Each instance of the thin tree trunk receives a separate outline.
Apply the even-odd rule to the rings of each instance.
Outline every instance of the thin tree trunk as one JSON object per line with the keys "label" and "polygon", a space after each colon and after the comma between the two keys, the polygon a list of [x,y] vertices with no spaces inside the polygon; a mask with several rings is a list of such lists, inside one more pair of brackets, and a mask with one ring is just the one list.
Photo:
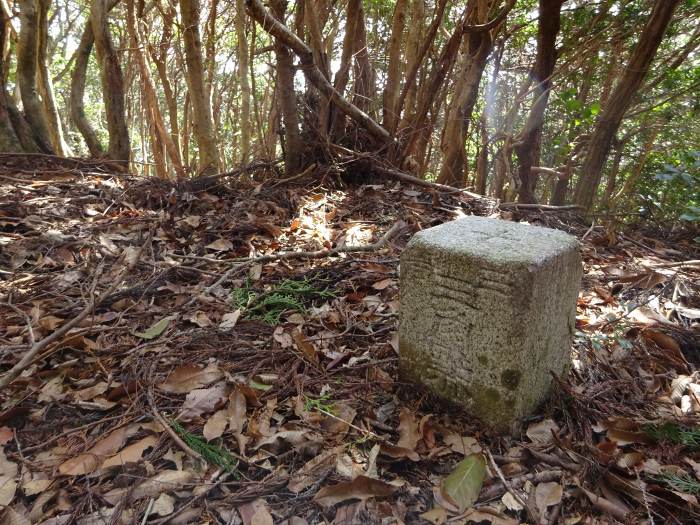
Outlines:
{"label": "thin tree trunk", "polygon": [[607,104],[600,114],[594,131],[589,143],[589,150],[583,165],[582,174],[575,191],[574,201],[588,210],[592,207],[608,154],[616,132],[646,74],[673,16],[675,10],[681,0],[657,0],[630,59],[626,69],[614,90]]}
{"label": "thin tree trunk", "polygon": [[612,167],[607,179],[602,205],[606,209],[610,209],[610,207],[612,196],[617,184],[620,166],[624,150],[625,142],[621,141],[613,146],[615,151],[613,158]]}
{"label": "thin tree trunk", "polygon": [[248,46],[245,31],[246,20],[245,7],[245,0],[236,0],[236,13],[235,18],[236,32],[238,43],[238,63],[239,79],[241,91],[241,117],[239,126],[241,133],[241,152],[240,159],[242,164],[248,163],[250,152],[250,138],[252,126],[251,117],[251,90],[248,76],[249,70],[249,66],[248,61],[249,57]]}
{"label": "thin tree trunk", "polygon": [[146,59],[142,44],[146,39],[142,32],[143,22],[142,18],[136,19],[134,0],[127,0],[127,23],[131,52],[136,61],[139,70],[146,116],[151,133],[154,150],[158,150],[158,154],[154,155],[156,160],[158,175],[162,178],[169,178],[162,149],[164,149],[178,177],[184,177],[184,171],[180,158],[180,154],[167,131],[158,102],[158,96],[151,76],[150,67]]}
{"label": "thin tree trunk", "polygon": [[[170,6],[166,6],[166,10],[163,13],[163,28],[158,53],[149,43],[149,53],[156,67],[168,111],[168,117],[170,128],[171,139],[179,153],[179,158],[182,159],[184,155],[182,146],[181,147],[177,100],[168,74],[167,63],[167,51],[170,47],[172,38],[174,19],[175,21],[175,9]],[[181,160],[183,167],[188,163]]]}
{"label": "thin tree trunk", "polygon": [[213,125],[212,112],[204,81],[204,70],[202,62],[201,42],[199,26],[199,6],[197,0],[180,0],[180,10],[182,19],[184,44],[187,73],[186,77],[192,110],[192,126],[199,150],[199,166],[198,173],[202,175],[216,173],[220,168]]}
{"label": "thin tree trunk", "polygon": [[477,160],[476,169],[475,192],[481,195],[486,195],[486,188],[488,171],[489,141],[488,131],[486,125],[486,116],[482,113],[479,123],[480,139],[481,143]]}
{"label": "thin tree trunk", "polygon": [[130,159],[130,144],[128,127],[126,123],[124,81],[118,57],[109,32],[107,0],[92,0],[90,14],[98,62],[100,66],[102,88],[109,136],[108,157],[114,160],[121,161],[127,166]]}
{"label": "thin tree trunk", "polygon": [[353,86],[354,94],[353,101],[354,105],[362,111],[369,114],[376,89],[374,81],[374,72],[371,66],[367,46],[366,21],[363,4],[360,1],[357,22],[355,29],[355,38],[354,42],[355,50],[354,57],[355,59],[353,72],[354,76],[354,82]]}
{"label": "thin tree trunk", "polygon": [[[479,92],[479,88],[488,57],[492,49],[493,37],[490,32],[471,33],[466,43],[464,60],[447,113],[441,141],[441,149],[443,153],[443,159],[442,168],[437,182],[446,185],[463,186],[465,182],[465,167],[466,159],[465,142],[467,138],[473,111]],[[476,7],[473,11],[474,15],[472,20],[479,25],[488,20],[489,5],[488,0],[479,0]]]}
{"label": "thin tree trunk", "polygon": [[37,56],[38,64],[37,69],[40,95],[42,99],[52,145],[55,152],[62,156],[72,156],[72,152],[64,137],[61,119],[56,103],[52,79],[49,69],[49,59],[47,55],[48,33],[48,13],[52,0],[38,0],[39,15],[38,20],[38,52]]}
{"label": "thin tree trunk", "polygon": [[[89,58],[93,48],[94,36],[91,21],[87,20],[79,45],[73,55],[74,68],[71,77],[70,100],[70,114],[74,124],[83,137],[91,155],[97,158],[104,157],[106,153],[97,136],[96,132],[85,114],[84,101],[84,96]],[[112,0],[108,6],[108,12],[119,1]]]}
{"label": "thin tree trunk", "polygon": [[404,29],[406,16],[407,0],[397,0],[394,10],[391,34],[389,42],[386,84],[383,97],[383,125],[390,133],[394,133],[397,126],[399,115],[397,114],[400,85],[400,78],[402,61],[401,59]]}
{"label": "thin tree trunk", "polygon": [[539,12],[537,53],[532,71],[532,76],[536,84],[533,91],[533,101],[524,128],[516,139],[515,150],[519,165],[517,174],[518,194],[518,201],[524,203],[534,203],[537,175],[530,169],[539,163],[540,144],[545,112],[547,106],[551,84],[551,78],[557,58],[556,47],[556,38],[560,28],[560,12],[563,0],[539,0]]}
{"label": "thin tree trunk", "polygon": [[[274,43],[276,57],[277,79],[277,92],[279,99],[284,127],[284,147],[285,173],[288,177],[301,171],[303,159],[303,144],[299,129],[299,123],[297,111],[296,94],[294,87],[294,75],[292,55],[287,47],[277,38]],[[275,17],[279,20],[284,20],[286,9],[286,0],[273,0],[271,5]]]}
{"label": "thin tree trunk", "polygon": [[[4,9],[0,8],[0,152],[7,152],[36,151],[36,146],[33,140],[29,140],[29,148],[25,147],[15,126],[11,108],[12,104],[11,98],[7,95],[6,84],[5,59],[4,51],[6,47],[7,36],[7,29],[11,27]],[[14,117],[22,121],[23,118],[15,108]]]}
{"label": "thin tree trunk", "polygon": [[20,5],[20,15],[21,27],[17,47],[17,83],[20,90],[25,118],[30,127],[35,141],[43,152],[54,153],[51,143],[51,137],[48,123],[42,102],[39,96],[36,81],[39,49],[38,20],[39,16],[36,0],[21,0]]}

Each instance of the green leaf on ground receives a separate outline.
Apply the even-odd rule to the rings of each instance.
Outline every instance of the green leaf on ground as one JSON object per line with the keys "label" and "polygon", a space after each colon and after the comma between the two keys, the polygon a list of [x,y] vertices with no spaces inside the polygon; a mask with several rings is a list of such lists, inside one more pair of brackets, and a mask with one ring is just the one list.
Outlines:
{"label": "green leaf on ground", "polygon": [[486,461],[483,454],[471,454],[458,464],[454,471],[446,478],[442,481],[442,494],[458,507],[461,513],[473,505],[477,499],[486,475]]}

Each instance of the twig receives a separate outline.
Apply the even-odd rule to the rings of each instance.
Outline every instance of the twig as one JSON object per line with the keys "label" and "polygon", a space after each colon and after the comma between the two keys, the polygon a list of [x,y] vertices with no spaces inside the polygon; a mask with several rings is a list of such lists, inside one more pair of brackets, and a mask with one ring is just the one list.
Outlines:
{"label": "twig", "polygon": [[310,173],[317,167],[316,163],[313,163],[300,173],[295,175],[278,181],[271,185],[270,189],[277,187],[283,184],[291,182],[302,178],[306,176]]}
{"label": "twig", "polygon": [[148,505],[145,511],[143,518],[141,522],[141,525],[145,525],[152,510],[155,502],[155,500],[152,496],[149,501]]}
{"label": "twig", "polygon": [[158,519],[152,522],[152,525],[159,525],[163,523],[169,522],[189,508],[198,501],[206,497],[210,492],[228,479],[231,473],[226,473],[223,469],[219,469],[211,476],[208,488],[203,492],[193,497],[185,503],[178,509],[169,515]]}
{"label": "twig", "polygon": [[[66,436],[82,431],[102,423],[118,419],[123,419],[126,414],[120,414],[118,415],[109,417],[77,427],[70,429],[39,444],[24,449],[24,453],[33,452],[42,449]],[[138,422],[141,418],[137,418]]]}
{"label": "twig", "polygon": [[11,297],[9,297],[8,302],[4,304],[24,318],[27,325],[29,341],[29,345],[34,345],[36,341],[35,342],[35,337],[34,332],[32,327],[31,318],[25,313],[17,307],[11,303]]}
{"label": "twig", "polygon": [[173,440],[185,453],[196,461],[200,461],[206,464],[206,460],[198,453],[190,448],[172,428],[162,415],[159,412],[155,403],[152,388],[150,385],[147,390],[147,395],[149,406],[154,417]]}
{"label": "twig", "polygon": [[151,230],[146,241],[141,246],[132,261],[113,281],[107,290],[89,303],[78,315],[68,322],[46,337],[33,344],[16,365],[14,366],[0,378],[0,388],[7,386],[24,371],[34,358],[50,344],[67,334],[72,328],[76,326],[99,306],[108,296],[112,294],[121,283],[124,276],[129,274],[136,266],[146,245],[149,244],[153,234],[153,230]]}
{"label": "twig", "polygon": [[498,476],[502,483],[505,488],[514,498],[526,511],[529,519],[531,523],[537,523],[534,516],[531,515],[530,509],[526,503],[522,498],[511,486],[505,478],[504,474],[498,466],[492,454],[488,448],[484,449],[489,459],[492,467]]}
{"label": "twig", "polygon": [[583,236],[582,235],[581,241],[584,241],[591,233],[595,228],[596,224],[594,219],[590,227]]}

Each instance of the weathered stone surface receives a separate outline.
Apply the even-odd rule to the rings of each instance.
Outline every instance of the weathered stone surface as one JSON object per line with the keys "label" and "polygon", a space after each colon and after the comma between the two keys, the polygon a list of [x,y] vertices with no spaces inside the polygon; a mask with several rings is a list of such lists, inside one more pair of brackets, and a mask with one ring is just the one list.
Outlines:
{"label": "weathered stone surface", "polygon": [[574,328],[576,300],[582,272],[577,239],[561,231],[480,217],[468,217],[419,232],[412,238],[401,257],[400,270],[401,305],[400,322],[400,369],[405,378],[422,383],[441,396],[464,406],[466,410],[497,430],[514,430],[522,417],[531,413],[548,395],[552,380],[550,370],[559,376],[568,369],[570,362],[570,341]]}

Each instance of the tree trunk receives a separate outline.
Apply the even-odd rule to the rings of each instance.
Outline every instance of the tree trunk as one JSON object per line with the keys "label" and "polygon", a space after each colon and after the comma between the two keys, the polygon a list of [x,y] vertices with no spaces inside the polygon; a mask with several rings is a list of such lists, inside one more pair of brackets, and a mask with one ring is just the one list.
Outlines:
{"label": "tree trunk", "polygon": [[539,163],[539,150],[545,111],[547,106],[551,84],[551,78],[557,58],[556,47],[556,39],[560,26],[560,12],[563,0],[539,0],[539,14],[537,52],[534,65],[531,73],[536,84],[533,91],[533,102],[524,128],[516,140],[515,151],[519,163],[517,175],[518,193],[518,201],[524,203],[534,203],[537,174],[532,172],[531,168]]}
{"label": "tree trunk", "polygon": [[397,0],[394,10],[392,28],[389,44],[387,68],[387,78],[383,98],[383,125],[390,133],[394,133],[396,129],[399,117],[398,112],[398,98],[399,98],[401,66],[402,64],[401,55],[406,14],[407,0]]}
{"label": "tree trunk", "polygon": [[240,160],[242,164],[248,163],[250,152],[250,138],[252,125],[251,116],[251,90],[248,76],[249,70],[248,57],[248,46],[245,33],[246,17],[244,0],[236,0],[236,13],[235,18],[236,32],[238,43],[238,63],[239,79],[241,91],[241,117],[240,121],[241,141]]}
{"label": "tree trunk", "polygon": [[[180,142],[180,131],[178,117],[178,110],[176,97],[169,78],[167,66],[168,50],[171,44],[174,22],[176,13],[174,8],[168,4],[163,13],[163,30],[157,52],[149,43],[149,54],[156,67],[162,88],[168,111],[168,117],[170,128],[171,139],[176,148],[179,153],[179,158],[182,159],[184,154]],[[186,165],[187,161],[181,161],[182,164]]]}
{"label": "tree trunk", "polygon": [[39,32],[38,23],[39,15],[36,0],[21,0],[20,5],[20,15],[21,27],[17,47],[17,80],[22,100],[24,116],[32,132],[35,141],[43,152],[50,153],[55,153],[51,143],[51,137],[44,107],[37,90],[37,69],[39,54]]}
{"label": "tree trunk", "polygon": [[[105,156],[105,151],[98,138],[96,132],[87,118],[84,107],[84,97],[87,69],[94,42],[94,35],[90,19],[88,20],[78,46],[73,56],[74,66],[71,77],[70,100],[70,117],[85,141],[91,156],[98,158]],[[111,6],[115,5],[116,1],[112,1]]]}
{"label": "tree trunk", "polygon": [[130,146],[129,131],[126,122],[124,82],[119,60],[110,35],[107,14],[107,0],[92,0],[90,15],[95,43],[96,54],[100,68],[102,88],[109,136],[108,158],[122,162],[127,166],[130,159]]}
{"label": "tree trunk", "polygon": [[[290,176],[301,171],[303,159],[303,145],[299,129],[299,121],[297,111],[296,95],[294,87],[294,75],[292,55],[287,47],[279,40],[275,38],[274,47],[276,56],[277,82],[277,92],[280,104],[284,130],[284,145],[285,175]],[[286,8],[286,0],[273,0],[271,5],[275,17],[279,20],[284,20]]]}
{"label": "tree trunk", "polygon": [[[7,29],[11,27],[5,13],[4,9],[0,9],[0,152],[19,152],[27,150],[32,151],[36,150],[36,145],[30,140],[30,148],[25,148],[15,127],[11,114],[12,110],[11,107],[12,103],[10,98],[7,94],[6,85],[6,75],[4,61],[4,51],[6,47],[7,35]],[[15,117],[22,118],[15,109]]]}
{"label": "tree trunk", "polygon": [[[445,185],[461,186],[465,185],[465,164],[466,160],[465,143],[468,135],[473,109],[476,104],[479,91],[479,87],[487,59],[492,49],[493,38],[490,32],[470,33],[466,43],[464,60],[447,113],[441,141],[441,149],[443,153],[443,163],[437,182]],[[488,0],[479,0],[476,7],[473,11],[473,21],[478,24],[485,23],[488,18],[489,4]]]}
{"label": "tree trunk", "polygon": [[212,112],[204,81],[204,70],[202,61],[201,42],[199,26],[199,6],[197,0],[180,0],[180,10],[182,19],[186,66],[187,70],[186,78],[192,110],[192,126],[199,150],[199,168],[197,172],[201,175],[217,173],[220,168],[213,125]]}
{"label": "tree trunk", "polygon": [[150,67],[146,59],[142,44],[146,39],[142,32],[143,22],[142,18],[136,19],[134,0],[127,0],[127,24],[132,55],[136,60],[139,71],[146,116],[151,132],[152,142],[156,160],[156,169],[160,178],[170,178],[167,172],[167,168],[162,150],[164,149],[178,177],[184,177],[184,171],[180,158],[180,154],[167,131],[158,102],[158,96],[151,76]]}
{"label": "tree trunk", "polygon": [[47,55],[48,29],[48,16],[51,0],[38,0],[39,15],[38,20],[38,52],[37,56],[39,91],[43,104],[52,145],[55,152],[62,156],[72,156],[72,152],[64,138],[62,123],[56,103],[52,79],[49,69],[49,59]]}
{"label": "tree trunk", "polygon": [[371,66],[367,46],[366,23],[366,19],[362,2],[360,2],[358,12],[354,43],[355,50],[354,57],[355,59],[353,72],[354,78],[354,93],[353,102],[355,106],[365,113],[370,113],[372,101],[376,92],[374,80],[374,72]]}
{"label": "tree trunk", "polygon": [[681,0],[657,0],[648,20],[633,51],[628,64],[619,82],[614,89],[608,102],[600,114],[594,131],[589,143],[588,153],[583,165],[581,177],[577,185],[574,197],[575,202],[587,210],[591,208],[599,185],[603,169],[616,132],[624,116],[643,80],[670,23],[674,12]]}
{"label": "tree trunk", "polygon": [[[359,10],[362,0],[349,0],[347,5],[345,23],[343,44],[339,68],[334,78],[334,89],[342,96],[344,96],[349,79],[349,74],[352,64],[352,59],[354,51],[354,41],[355,29],[358,18]],[[337,142],[345,133],[346,116],[338,107],[333,104],[331,99],[328,99],[327,104],[330,105],[330,133],[333,140]]]}

